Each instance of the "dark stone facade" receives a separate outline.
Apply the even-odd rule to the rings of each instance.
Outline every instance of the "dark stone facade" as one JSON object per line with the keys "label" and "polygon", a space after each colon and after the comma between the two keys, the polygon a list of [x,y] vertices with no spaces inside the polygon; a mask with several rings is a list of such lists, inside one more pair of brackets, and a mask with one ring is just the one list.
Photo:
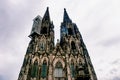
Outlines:
{"label": "dark stone facade", "polygon": [[86,47],[84,43],[81,35],[78,29],[76,24],[72,22],[72,21],[69,17],[66,11],[66,9],[64,9],[64,13],[63,22],[61,23],[60,30],[60,42],[58,39],[56,46],[54,43],[54,27],[53,22],[50,20],[49,9],[48,7],[43,17],[37,16],[34,20],[32,30],[30,35],[29,36],[31,39],[27,50],[26,53],[22,67],[19,75],[18,80],[97,80],[97,78],[92,64]]}

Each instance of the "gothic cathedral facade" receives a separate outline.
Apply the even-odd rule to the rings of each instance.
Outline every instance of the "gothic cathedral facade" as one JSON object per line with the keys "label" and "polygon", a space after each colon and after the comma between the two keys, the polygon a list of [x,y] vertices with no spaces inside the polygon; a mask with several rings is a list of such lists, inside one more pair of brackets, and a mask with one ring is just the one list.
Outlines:
{"label": "gothic cathedral facade", "polygon": [[18,80],[97,80],[97,78],[92,64],[86,47],[84,43],[81,35],[76,24],[72,22],[72,21],[69,17],[66,11],[66,9],[64,9],[63,22],[61,23],[60,30],[60,40],[57,40],[57,42],[55,46],[54,39],[54,25],[52,21],[50,19],[49,10],[48,6],[47,9],[43,17],[37,16],[33,21],[33,26],[31,32],[31,33],[29,36],[31,39],[30,43],[29,43],[21,69],[19,75]]}

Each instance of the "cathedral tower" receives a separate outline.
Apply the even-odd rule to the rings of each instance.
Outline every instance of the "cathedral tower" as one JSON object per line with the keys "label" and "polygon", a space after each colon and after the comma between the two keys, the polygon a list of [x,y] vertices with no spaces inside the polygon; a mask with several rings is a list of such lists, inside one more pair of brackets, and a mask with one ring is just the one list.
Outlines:
{"label": "cathedral tower", "polygon": [[50,19],[49,10],[48,6],[47,9],[43,17],[37,16],[33,21],[33,26],[31,32],[29,36],[31,39],[27,50],[25,56],[18,79],[19,80],[97,80],[97,78],[92,64],[86,47],[84,43],[81,35],[78,29],[76,24],[72,22],[67,13],[66,9],[64,9],[63,22],[61,23],[60,30],[60,42],[58,39],[56,45],[54,45],[54,27],[53,23]]}

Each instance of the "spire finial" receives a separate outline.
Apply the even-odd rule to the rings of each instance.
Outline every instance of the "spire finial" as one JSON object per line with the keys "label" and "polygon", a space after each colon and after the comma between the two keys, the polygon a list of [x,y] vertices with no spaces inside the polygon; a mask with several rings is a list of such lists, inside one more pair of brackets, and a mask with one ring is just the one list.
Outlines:
{"label": "spire finial", "polygon": [[66,11],[66,8],[64,8],[64,11]]}
{"label": "spire finial", "polygon": [[43,20],[49,20],[50,21],[49,11],[49,7],[48,6],[44,15]]}
{"label": "spire finial", "polygon": [[63,22],[72,22],[67,13],[66,8],[64,8],[64,11]]}
{"label": "spire finial", "polygon": [[47,10],[49,10],[49,7],[47,5]]}

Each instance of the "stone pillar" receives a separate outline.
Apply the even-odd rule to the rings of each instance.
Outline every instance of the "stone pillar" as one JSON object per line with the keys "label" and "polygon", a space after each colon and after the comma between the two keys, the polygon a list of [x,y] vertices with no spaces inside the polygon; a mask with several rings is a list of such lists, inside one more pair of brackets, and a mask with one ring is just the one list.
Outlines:
{"label": "stone pillar", "polygon": [[71,80],[71,77],[69,65],[67,65],[67,72],[68,80]]}
{"label": "stone pillar", "polygon": [[69,64],[68,55],[67,53],[66,55],[67,67],[67,74],[68,80],[71,80],[71,76]]}
{"label": "stone pillar", "polygon": [[23,75],[23,80],[27,80],[27,75],[25,75],[27,74]]}
{"label": "stone pillar", "polygon": [[49,70],[48,75],[48,80],[53,80],[52,75],[52,70],[53,72],[52,67],[50,64],[49,68],[48,72]]}

